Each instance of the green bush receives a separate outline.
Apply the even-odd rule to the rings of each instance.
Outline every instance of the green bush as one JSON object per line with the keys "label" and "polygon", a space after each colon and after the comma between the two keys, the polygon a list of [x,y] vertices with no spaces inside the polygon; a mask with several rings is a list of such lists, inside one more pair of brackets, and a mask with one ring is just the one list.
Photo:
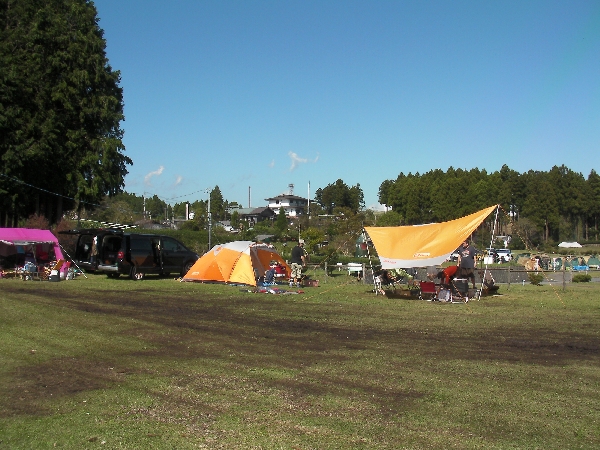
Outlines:
{"label": "green bush", "polygon": [[544,277],[542,274],[536,273],[529,273],[528,277],[531,284],[536,285],[541,285],[541,283]]}
{"label": "green bush", "polygon": [[581,282],[590,282],[592,277],[588,274],[575,274],[572,279],[572,282],[578,283]]}

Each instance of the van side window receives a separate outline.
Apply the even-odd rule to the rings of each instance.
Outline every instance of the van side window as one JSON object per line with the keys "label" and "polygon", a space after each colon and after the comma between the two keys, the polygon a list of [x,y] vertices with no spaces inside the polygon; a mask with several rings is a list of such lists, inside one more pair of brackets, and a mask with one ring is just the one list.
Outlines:
{"label": "van side window", "polygon": [[162,238],[163,250],[176,252],[181,250],[180,246],[178,242],[172,239],[168,238]]}
{"label": "van side window", "polygon": [[130,243],[132,252],[133,251],[147,252],[152,255],[152,244],[150,239],[146,238],[135,237],[131,237]]}

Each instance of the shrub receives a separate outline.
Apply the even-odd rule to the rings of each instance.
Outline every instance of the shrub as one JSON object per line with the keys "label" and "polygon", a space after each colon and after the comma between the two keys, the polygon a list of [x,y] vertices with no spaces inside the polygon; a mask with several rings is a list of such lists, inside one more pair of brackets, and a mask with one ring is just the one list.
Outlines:
{"label": "shrub", "polygon": [[541,285],[541,283],[544,277],[542,274],[536,273],[529,273],[528,277],[531,284],[536,285]]}
{"label": "shrub", "polygon": [[592,277],[588,274],[575,274],[572,279],[572,282],[577,282],[575,283],[584,282],[590,282]]}

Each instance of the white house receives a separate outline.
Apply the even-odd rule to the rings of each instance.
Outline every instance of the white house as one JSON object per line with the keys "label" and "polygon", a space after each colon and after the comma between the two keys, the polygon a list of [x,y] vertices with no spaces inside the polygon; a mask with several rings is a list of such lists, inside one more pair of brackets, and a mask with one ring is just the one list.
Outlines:
{"label": "white house", "polygon": [[305,214],[308,207],[308,199],[291,194],[281,194],[275,197],[265,199],[268,203],[268,207],[277,213],[279,213],[280,208],[283,207],[287,217],[296,217]]}

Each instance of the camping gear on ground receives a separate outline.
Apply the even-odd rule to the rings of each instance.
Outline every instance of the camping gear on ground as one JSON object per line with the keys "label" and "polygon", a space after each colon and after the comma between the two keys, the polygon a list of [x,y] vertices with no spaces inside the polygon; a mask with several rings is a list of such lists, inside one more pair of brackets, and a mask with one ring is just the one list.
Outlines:
{"label": "camping gear on ground", "polygon": [[452,300],[452,295],[450,290],[448,289],[440,289],[439,293],[438,294],[437,299],[442,302],[451,302]]}
{"label": "camping gear on ground", "polygon": [[62,280],[61,276],[60,271],[65,262],[64,260],[60,259],[52,266],[48,269],[46,270],[49,270],[48,281],[54,282],[58,282]]}
{"label": "camping gear on ground", "polygon": [[273,247],[266,244],[261,244],[248,241],[234,241],[224,244],[218,244],[200,258],[196,262],[184,276],[182,281],[216,282],[256,286],[259,279],[265,275],[271,261],[275,261],[286,269],[286,274],[289,278],[290,270],[286,263]]}

